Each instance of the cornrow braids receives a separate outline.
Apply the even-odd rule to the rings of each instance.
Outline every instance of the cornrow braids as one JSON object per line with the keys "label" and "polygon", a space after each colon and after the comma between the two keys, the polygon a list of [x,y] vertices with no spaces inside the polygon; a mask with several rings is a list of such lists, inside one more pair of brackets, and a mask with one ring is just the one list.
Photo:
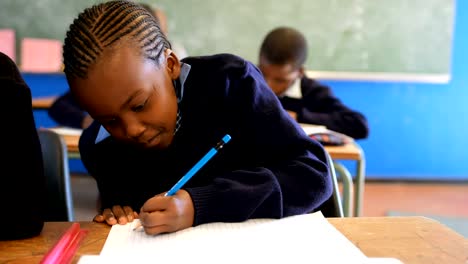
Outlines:
{"label": "cornrow braids", "polygon": [[86,78],[89,67],[97,60],[106,48],[118,43],[124,37],[136,43],[145,57],[154,61],[156,66],[160,66],[162,55],[166,48],[172,47],[160,28],[159,22],[155,19],[153,15],[140,5],[129,1],[110,1],[103,3],[97,4],[84,10],[78,16],[70,26],[64,41],[63,52],[64,71],[67,79],[76,78]]}

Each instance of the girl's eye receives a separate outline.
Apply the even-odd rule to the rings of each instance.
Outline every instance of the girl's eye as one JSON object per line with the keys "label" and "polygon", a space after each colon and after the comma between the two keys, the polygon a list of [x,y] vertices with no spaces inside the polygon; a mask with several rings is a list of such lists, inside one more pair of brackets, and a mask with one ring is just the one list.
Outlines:
{"label": "girl's eye", "polygon": [[141,112],[144,108],[145,107],[148,100],[144,100],[146,101],[141,104],[137,105],[133,107],[132,106],[132,111],[137,112]]}
{"label": "girl's eye", "polygon": [[107,126],[111,126],[117,123],[117,119],[115,118],[111,119],[110,119],[100,122],[103,124],[101,125]]}

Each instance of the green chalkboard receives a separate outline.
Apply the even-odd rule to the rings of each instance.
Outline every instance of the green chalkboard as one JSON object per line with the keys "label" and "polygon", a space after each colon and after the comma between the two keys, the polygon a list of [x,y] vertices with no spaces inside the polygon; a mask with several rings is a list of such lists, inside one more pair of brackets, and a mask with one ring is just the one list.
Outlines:
{"label": "green chalkboard", "polygon": [[[450,73],[452,39],[454,22],[455,0],[147,0],[141,1],[164,9],[169,19],[169,38],[183,44],[190,55],[200,55],[227,52],[238,54],[256,63],[260,43],[267,32],[277,26],[292,26],[303,32],[309,43],[309,57],[307,61],[307,69],[319,71],[445,74]],[[41,37],[63,39],[67,28],[79,11],[94,3],[103,1],[89,0],[0,0],[0,28],[14,28],[17,32],[17,39],[24,37]]]}

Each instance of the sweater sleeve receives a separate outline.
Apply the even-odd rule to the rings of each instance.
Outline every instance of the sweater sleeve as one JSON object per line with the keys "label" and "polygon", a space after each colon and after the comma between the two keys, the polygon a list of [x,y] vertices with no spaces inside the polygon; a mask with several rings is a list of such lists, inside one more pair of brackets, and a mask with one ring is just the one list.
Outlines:
{"label": "sweater sleeve", "polygon": [[86,115],[86,113],[82,110],[74,99],[71,93],[69,91],[59,97],[58,97],[56,101],[51,106],[48,111],[49,116],[56,122],[61,125],[76,128],[82,128],[82,124],[83,120]]}
{"label": "sweater sleeve", "polygon": [[256,67],[248,63],[246,73],[241,77],[241,81],[231,80],[228,95],[232,100],[232,107],[240,118],[228,121],[238,128],[232,136],[231,144],[235,145],[244,142],[243,153],[251,159],[251,164],[243,164],[238,168],[224,173],[216,177],[211,184],[205,186],[186,188],[193,200],[195,209],[195,225],[218,221],[243,221],[250,218],[279,218],[299,214],[308,213],[317,208],[332,195],[332,187],[327,165],[325,160],[324,149],[316,142],[307,137],[299,126],[280,106],[279,101],[267,86]]}
{"label": "sweater sleeve", "polygon": [[100,128],[100,124],[94,121],[88,128],[84,129],[79,141],[79,148],[82,162],[88,172],[96,181],[99,193],[101,209],[110,208],[115,205],[130,205],[134,210],[138,210],[140,208],[132,206],[130,197],[132,193],[125,192],[129,186],[129,181],[123,180],[128,178],[128,173],[123,166],[116,166],[116,164],[126,164],[118,159],[118,155],[111,155],[108,153],[119,153],[117,149],[110,144],[105,144],[108,142],[102,142],[105,146],[103,147],[95,143],[96,136]]}
{"label": "sweater sleeve", "polygon": [[302,78],[303,107],[298,110],[297,120],[302,123],[307,123],[324,125],[329,129],[345,134],[356,139],[360,139],[367,138],[369,131],[367,121],[364,115],[359,112],[353,110],[343,104],[339,99],[335,97],[330,89],[326,86],[322,85],[315,81],[307,78]]}

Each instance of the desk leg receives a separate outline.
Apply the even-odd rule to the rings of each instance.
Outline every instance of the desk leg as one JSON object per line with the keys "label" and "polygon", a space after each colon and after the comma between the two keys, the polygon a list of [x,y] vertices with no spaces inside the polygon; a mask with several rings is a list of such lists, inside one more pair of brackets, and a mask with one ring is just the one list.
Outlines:
{"label": "desk leg", "polygon": [[354,209],[354,216],[357,217],[361,216],[362,210],[363,199],[365,183],[365,157],[364,153],[360,147],[356,144],[356,146],[360,149],[361,159],[357,161],[357,165],[356,178],[357,183],[355,186],[355,196],[354,200],[355,204]]}
{"label": "desk leg", "polygon": [[334,161],[333,164],[336,171],[339,175],[343,185],[343,207],[344,217],[348,217],[352,216],[351,211],[352,204],[352,200],[353,184],[352,177],[348,169],[344,167],[340,162]]}

